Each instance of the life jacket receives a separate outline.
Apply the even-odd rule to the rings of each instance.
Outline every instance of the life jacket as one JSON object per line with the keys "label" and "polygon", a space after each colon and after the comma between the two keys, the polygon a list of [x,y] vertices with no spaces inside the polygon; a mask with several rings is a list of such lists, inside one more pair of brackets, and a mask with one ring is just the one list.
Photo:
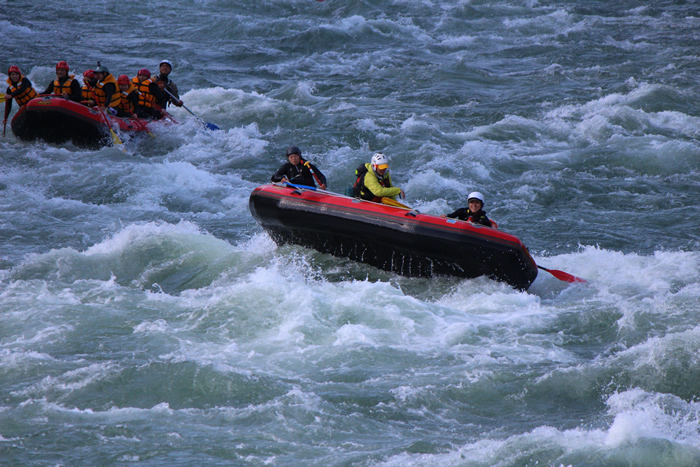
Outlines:
{"label": "life jacket", "polygon": [[493,221],[487,218],[486,213],[482,210],[475,213],[471,212],[471,210],[468,210],[470,214],[468,218],[474,223],[482,225],[489,226],[497,228],[497,224]]}
{"label": "life jacket", "polygon": [[[105,106],[114,108],[118,107],[121,100],[121,96],[117,81],[111,74],[108,74],[103,81],[98,82],[94,89],[96,95],[98,99],[98,106]],[[104,85],[109,83],[113,83],[115,87],[115,92],[112,94],[110,103],[105,104],[105,99],[106,95],[103,89]]]}
{"label": "life jacket", "polygon": [[135,112],[135,108],[133,102],[127,97],[134,91],[136,91],[136,88],[131,82],[127,91],[120,91],[120,103],[118,108],[129,114],[133,114]]}
{"label": "life jacket", "polygon": [[81,87],[82,94],[82,100],[85,101],[89,100],[93,100],[96,98],[93,94],[96,88],[96,86],[91,86],[91,84],[89,88],[87,83]]}
{"label": "life jacket", "polygon": [[[13,97],[19,106],[23,106],[31,100],[39,96],[38,94],[31,85],[31,82],[29,88],[27,88],[20,94]],[[13,83],[9,78],[5,81],[9,84],[10,93],[13,93],[19,90],[20,85],[25,78],[20,73],[20,77],[17,83]]]}
{"label": "life jacket", "polygon": [[452,214],[459,213],[455,216],[452,216],[452,218],[456,218],[461,220],[495,228],[497,229],[497,223],[487,217],[485,212],[481,208],[478,212],[473,212],[468,208],[463,208],[456,211]]}
{"label": "life jacket", "polygon": [[64,93],[71,94],[71,85],[76,75],[68,75],[68,77],[63,84],[60,83],[58,78],[54,80],[53,85],[53,90],[54,94],[61,95]]}
{"label": "life jacket", "polygon": [[134,77],[131,82],[135,85],[139,92],[139,101],[138,106],[146,108],[153,108],[153,105],[156,101],[155,96],[151,93],[150,89],[150,85],[153,81],[149,79],[144,80],[143,82],[139,82],[138,77]]}
{"label": "life jacket", "polygon": [[[365,184],[364,180],[368,173],[369,173],[368,164],[361,164],[355,171],[357,179],[352,188],[353,196],[364,200],[373,201],[379,199],[370,191],[365,189]],[[387,187],[391,186],[388,179],[382,178],[383,179],[378,179],[379,183],[382,187]]]}

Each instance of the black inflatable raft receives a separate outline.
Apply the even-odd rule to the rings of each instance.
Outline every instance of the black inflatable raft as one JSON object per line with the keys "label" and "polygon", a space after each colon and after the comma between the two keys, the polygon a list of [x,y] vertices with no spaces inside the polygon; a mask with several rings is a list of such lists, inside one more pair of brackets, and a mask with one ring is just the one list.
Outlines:
{"label": "black inflatable raft", "polygon": [[448,219],[401,208],[357,199],[324,191],[277,184],[256,187],[250,195],[249,204],[252,215],[278,244],[292,243],[315,249],[321,252],[362,262],[407,276],[423,276],[446,275],[470,278],[485,276],[505,282],[518,289],[526,290],[537,277],[538,267],[521,241],[514,236],[495,229],[453,219]]}

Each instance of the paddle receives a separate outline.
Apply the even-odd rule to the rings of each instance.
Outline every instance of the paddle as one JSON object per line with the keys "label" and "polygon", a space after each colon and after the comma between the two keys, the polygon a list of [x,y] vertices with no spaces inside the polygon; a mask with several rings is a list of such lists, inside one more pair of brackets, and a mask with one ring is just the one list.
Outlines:
{"label": "paddle", "polygon": [[397,207],[410,210],[414,210],[412,208],[399,202],[387,197],[382,197],[381,199],[381,203],[390,206]]}
{"label": "paddle", "polygon": [[303,165],[307,167],[320,187],[325,185],[326,184],[322,183],[318,176],[317,176],[315,172],[311,167],[311,166],[310,162],[306,161]]}
{"label": "paddle", "polygon": [[[3,137],[7,136],[6,135],[6,129],[7,119],[4,119],[3,124]],[[0,103],[6,102],[5,101],[5,94],[3,93],[1,94],[0,95]]]}
{"label": "paddle", "polygon": [[[195,114],[188,108],[182,103],[182,107],[184,108],[192,115],[206,128],[212,131],[219,130],[221,129],[218,126],[210,122],[206,122],[201,118]],[[166,89],[164,88],[162,89],[171,97],[181,102],[183,102],[179,99]]]}
{"label": "paddle", "polygon": [[112,138],[114,144],[120,146],[121,150],[125,152],[122,142],[116,133],[112,128],[105,111],[100,107],[98,99],[93,87],[88,83],[86,83],[87,87],[94,99],[97,107],[98,111],[105,121],[105,123],[111,134]]}
{"label": "paddle", "polygon": [[112,140],[115,145],[119,146],[121,150],[125,152],[122,141],[120,139],[116,133],[111,126],[109,119],[107,116],[105,111],[98,107],[98,111],[100,112],[102,116],[105,120],[105,122],[111,134]]}
{"label": "paddle", "polygon": [[[294,183],[286,182],[281,182],[280,184],[295,188],[328,193],[337,194],[322,189],[310,186],[293,184]],[[414,211],[414,209],[410,207],[396,201],[390,198],[383,197],[381,199],[383,204],[390,206],[397,207],[405,209]]]}
{"label": "paddle", "polygon": [[168,119],[172,122],[176,124],[178,123],[171,115],[156,103],[152,103],[153,107],[163,115],[163,118],[167,118]]}
{"label": "paddle", "polygon": [[285,186],[301,189],[315,191],[322,191],[324,190],[319,190],[315,187],[303,185],[294,184],[288,181],[286,182],[275,183],[275,184],[280,185],[287,185]]}
{"label": "paddle", "polygon": [[587,281],[583,279],[562,271],[558,270],[554,270],[550,269],[537,265],[538,268],[550,273],[556,278],[562,281],[573,283],[586,283]]}

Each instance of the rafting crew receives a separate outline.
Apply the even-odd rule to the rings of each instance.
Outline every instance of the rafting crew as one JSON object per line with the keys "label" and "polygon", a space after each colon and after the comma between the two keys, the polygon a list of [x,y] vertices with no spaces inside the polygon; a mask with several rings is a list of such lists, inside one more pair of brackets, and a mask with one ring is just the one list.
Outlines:
{"label": "rafting crew", "polygon": [[81,86],[75,78],[75,75],[69,75],[69,67],[66,61],[59,61],[56,66],[55,71],[57,76],[55,80],[52,80],[42,94],[51,95],[56,95],[68,100],[79,102],[82,100]]}
{"label": "rafting crew", "polygon": [[8,72],[8,79],[5,81],[9,84],[5,94],[5,110],[3,124],[6,127],[8,117],[12,108],[12,101],[15,100],[20,107],[24,106],[32,99],[36,98],[38,94],[32,85],[31,81],[22,75],[20,68],[14,65],[9,67]]}
{"label": "rafting crew", "polygon": [[318,182],[320,189],[327,190],[327,181],[325,175],[313,164],[305,160],[301,156],[301,150],[295,146],[289,146],[286,151],[288,162],[282,165],[271,178],[271,181],[276,182],[290,183],[303,186],[316,187],[315,179]]}
{"label": "rafting crew", "polygon": [[353,196],[365,200],[377,202],[381,202],[381,198],[389,198],[395,201],[397,196],[405,199],[405,193],[403,189],[394,186],[389,171],[389,165],[387,157],[382,153],[375,153],[370,162],[361,165],[354,171],[357,178],[352,188]]}
{"label": "rafting crew", "polygon": [[[41,95],[55,95],[90,107],[97,106],[113,115],[128,113],[128,104],[121,105],[122,99],[121,90],[115,76],[111,75],[109,70],[98,61],[96,69],[84,71],[82,86],[75,75],[68,74],[70,70],[66,61],[59,61],[55,67],[56,78],[51,81],[42,94],[38,94],[28,79],[22,75],[17,66],[11,66],[8,72],[8,87],[5,98],[6,104],[5,122],[11,112],[13,98],[21,107],[32,99]],[[184,108],[184,103],[179,97],[179,90],[175,82],[170,77],[173,67],[171,60],[162,60],[159,64],[159,74],[153,77],[148,69],[142,68],[131,81],[135,87],[140,98],[134,112],[138,118],[153,119],[160,119],[167,116],[165,110],[170,104]],[[219,128],[212,124],[206,123],[207,129],[218,130]],[[134,92],[129,90],[128,95]]]}
{"label": "rafting crew", "polygon": [[451,213],[446,215],[442,213],[441,217],[445,218],[455,218],[460,220],[482,225],[489,227],[497,228],[497,223],[489,219],[483,209],[485,199],[483,194],[475,191],[468,194],[468,207],[462,207]]}

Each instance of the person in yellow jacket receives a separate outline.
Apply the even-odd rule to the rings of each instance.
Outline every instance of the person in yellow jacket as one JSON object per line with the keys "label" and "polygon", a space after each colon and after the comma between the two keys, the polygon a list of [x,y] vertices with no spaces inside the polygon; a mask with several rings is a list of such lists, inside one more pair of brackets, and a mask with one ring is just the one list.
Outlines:
{"label": "person in yellow jacket", "polygon": [[139,101],[139,92],[127,75],[121,75],[117,80],[120,91],[120,103],[117,109],[117,117],[138,118],[135,112]]}
{"label": "person in yellow jacket", "polygon": [[101,65],[98,61],[98,66],[94,71],[96,77],[98,81],[94,91],[98,99],[98,106],[103,110],[110,109],[110,113],[116,114],[116,109],[119,105],[121,100],[121,95],[115,78],[110,73],[107,67]]}
{"label": "person in yellow jacket", "polygon": [[405,199],[405,192],[400,188],[393,185],[389,171],[389,167],[388,160],[384,154],[380,153],[376,153],[372,158],[370,163],[364,164],[356,169],[357,180],[352,188],[354,196],[366,200],[377,202],[381,202],[381,198],[391,198],[393,201],[398,196]]}
{"label": "person in yellow jacket", "polygon": [[163,117],[162,113],[156,99],[156,95],[159,91],[158,85],[151,80],[151,74],[149,70],[144,68],[139,70],[136,77],[132,78],[132,82],[136,87],[139,93],[139,101],[136,109],[136,113],[140,118],[159,119]]}
{"label": "person in yellow jacket", "polygon": [[27,104],[32,99],[38,97],[38,94],[32,85],[29,79],[23,76],[19,67],[14,65],[9,67],[8,72],[8,77],[7,81],[8,85],[5,96],[5,111],[3,124],[6,126],[7,120],[12,108],[12,103],[13,99],[17,101],[17,104],[21,107]]}
{"label": "person in yellow jacket", "polygon": [[95,97],[95,89],[97,85],[97,79],[95,75],[94,70],[90,69],[83,72],[83,80],[84,84],[81,89],[81,103],[89,107],[92,107],[96,105]]}
{"label": "person in yellow jacket", "polygon": [[49,84],[42,94],[53,94],[58,95],[66,99],[78,102],[82,101],[81,88],[79,82],[75,79],[75,75],[69,75],[69,67],[66,61],[59,61],[56,66],[56,74],[57,78],[49,83]]}

